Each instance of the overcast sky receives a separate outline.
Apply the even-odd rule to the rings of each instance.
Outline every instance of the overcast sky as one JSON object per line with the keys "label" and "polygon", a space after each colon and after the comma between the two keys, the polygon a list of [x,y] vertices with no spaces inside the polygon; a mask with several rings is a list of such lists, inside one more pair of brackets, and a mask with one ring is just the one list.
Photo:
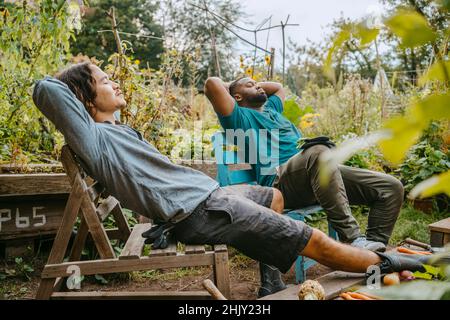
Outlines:
{"label": "overcast sky", "polygon": [[[248,27],[251,29],[272,15],[272,25],[279,24],[281,20],[285,21],[287,16],[290,15],[289,23],[297,23],[301,26],[295,27],[286,28],[286,39],[289,37],[295,42],[299,44],[305,44],[307,39],[315,41],[320,41],[327,32],[327,25],[332,23],[333,20],[341,16],[353,18],[359,18],[371,13],[382,10],[379,0],[241,0],[245,12],[250,16],[244,20],[239,21],[240,25]],[[281,52],[282,44],[281,30],[276,29],[270,31],[268,44],[268,48],[273,47],[279,52]],[[258,42],[264,49],[266,46],[267,36],[267,32],[262,32],[258,38]],[[244,50],[252,50],[247,46],[238,40],[239,42],[238,48]],[[239,32],[247,39],[253,41],[253,35],[243,32]]]}

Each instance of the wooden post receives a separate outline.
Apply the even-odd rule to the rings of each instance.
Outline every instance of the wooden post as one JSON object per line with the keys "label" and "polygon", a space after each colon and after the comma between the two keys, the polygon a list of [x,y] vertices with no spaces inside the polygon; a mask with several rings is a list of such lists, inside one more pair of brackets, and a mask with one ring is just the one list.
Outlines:
{"label": "wooden post", "polygon": [[227,299],[231,299],[230,280],[229,276],[228,253],[226,245],[215,245],[214,248],[214,274],[216,285],[219,290]]}
{"label": "wooden post", "polygon": [[275,48],[271,48],[270,64],[269,69],[269,80],[273,80],[274,74],[275,56]]}

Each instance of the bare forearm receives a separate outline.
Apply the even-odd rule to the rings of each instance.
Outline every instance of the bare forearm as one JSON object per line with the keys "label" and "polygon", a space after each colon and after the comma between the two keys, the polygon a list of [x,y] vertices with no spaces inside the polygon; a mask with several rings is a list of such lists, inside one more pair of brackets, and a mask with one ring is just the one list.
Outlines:
{"label": "bare forearm", "polygon": [[282,89],[282,85],[280,83],[274,82],[261,82],[257,84],[265,91],[268,96],[272,95],[276,93]]}
{"label": "bare forearm", "polygon": [[[228,93],[229,89],[229,86],[230,84],[226,82],[224,82],[221,78],[217,77],[211,77],[207,79],[207,83],[206,84],[209,82],[214,82],[219,84],[224,87],[227,91]],[[208,89],[208,85],[205,85],[205,89],[207,90]]]}
{"label": "bare forearm", "polygon": [[312,258],[320,263],[336,270],[351,272],[364,273],[366,272],[368,267],[376,264],[381,261],[378,255],[370,251],[352,247],[335,241],[331,239],[321,231],[315,229],[311,238],[304,250],[300,253],[303,255]]}

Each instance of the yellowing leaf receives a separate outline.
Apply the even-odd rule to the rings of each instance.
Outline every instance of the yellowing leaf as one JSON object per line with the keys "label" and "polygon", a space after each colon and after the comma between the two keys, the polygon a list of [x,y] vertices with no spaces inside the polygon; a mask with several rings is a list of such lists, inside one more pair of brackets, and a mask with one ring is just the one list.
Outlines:
{"label": "yellowing leaf", "polygon": [[326,76],[332,79],[334,79],[335,73],[334,75],[334,70],[332,67],[332,60],[334,52],[342,46],[346,41],[350,39],[351,35],[351,32],[347,29],[345,28],[340,31],[335,38],[332,46],[329,50],[324,65],[323,69]]}
{"label": "yellowing leaf", "polygon": [[378,35],[380,30],[376,28],[372,29],[368,28],[363,24],[358,24],[356,27],[356,31],[355,36],[360,39],[362,47],[370,43],[375,40]]}
{"label": "yellowing leaf", "polygon": [[430,197],[437,194],[445,193],[450,197],[450,170],[440,175],[435,176],[420,183],[416,187],[412,189],[408,197],[412,199],[419,197],[423,198]]}
{"label": "yellowing leaf", "polygon": [[419,85],[423,86],[424,85],[429,81],[440,81],[444,82],[446,81],[450,81],[450,61],[444,61],[438,60],[440,61],[435,62],[431,67],[419,80]]}
{"label": "yellowing leaf", "polygon": [[390,138],[380,140],[378,144],[386,159],[390,161],[392,164],[397,165],[401,163],[405,156],[407,151],[412,147],[419,138],[422,131],[426,126],[423,123],[415,121],[414,117],[408,116],[403,117],[397,117],[387,121],[384,127],[391,134]]}
{"label": "yellowing leaf", "polygon": [[436,33],[431,29],[426,20],[423,16],[416,12],[408,11],[401,11],[386,21],[386,24],[392,32],[396,35],[401,38],[401,43],[403,47],[415,47],[424,45],[432,41],[436,38]]}
{"label": "yellowing leaf", "polygon": [[437,94],[431,95],[426,98],[415,103],[411,108],[412,114],[417,121],[428,123],[433,120],[450,119],[450,93],[445,94]]}

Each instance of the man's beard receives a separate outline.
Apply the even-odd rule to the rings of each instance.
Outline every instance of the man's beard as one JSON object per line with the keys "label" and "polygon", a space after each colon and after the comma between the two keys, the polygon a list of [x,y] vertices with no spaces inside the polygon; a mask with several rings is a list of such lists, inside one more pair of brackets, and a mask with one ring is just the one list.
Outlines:
{"label": "man's beard", "polygon": [[265,103],[266,102],[268,98],[266,94],[265,93],[263,94],[258,94],[248,98],[247,101],[251,104],[261,104],[261,105]]}

